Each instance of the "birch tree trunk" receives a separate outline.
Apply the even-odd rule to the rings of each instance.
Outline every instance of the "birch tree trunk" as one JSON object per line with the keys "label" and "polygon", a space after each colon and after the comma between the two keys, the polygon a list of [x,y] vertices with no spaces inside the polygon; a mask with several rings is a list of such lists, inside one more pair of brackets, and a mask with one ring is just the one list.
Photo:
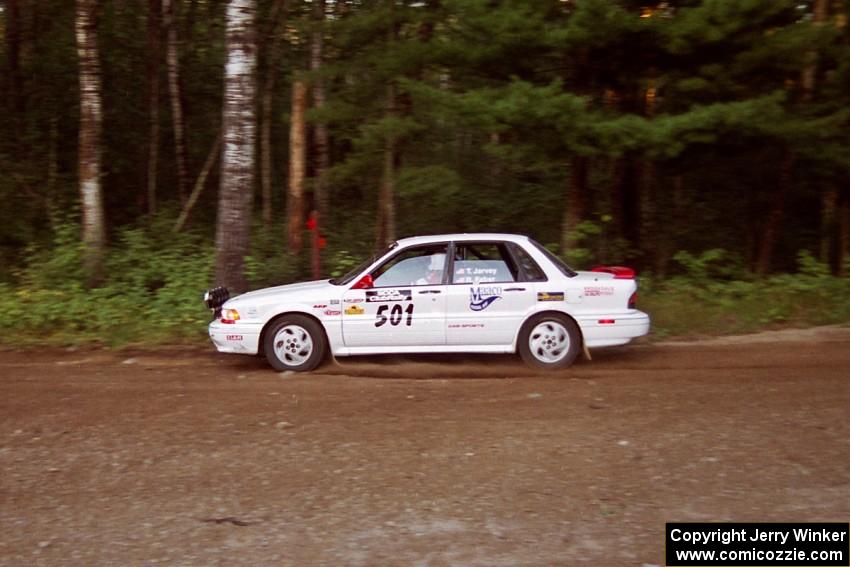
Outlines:
{"label": "birch tree trunk", "polygon": [[297,75],[293,82],[292,91],[292,102],[290,132],[290,151],[287,208],[288,225],[287,223],[288,245],[291,252],[296,255],[301,253],[303,246],[304,203],[304,185],[306,169],[306,131],[305,116],[307,109],[308,88],[304,78]]}
{"label": "birch tree trunk", "polygon": [[159,138],[159,68],[161,45],[161,0],[149,0],[147,41],[148,109],[148,142],[147,187],[147,207],[149,215],[155,215],[157,208],[157,182]]}
{"label": "birch tree trunk", "polygon": [[[313,154],[314,196],[320,219],[324,221],[328,218],[329,201],[327,191],[326,173],[330,165],[329,152],[329,136],[326,124],[319,122],[314,127],[313,145],[314,149]],[[310,68],[314,74],[312,86],[313,107],[320,110],[325,106],[326,98],[324,80],[319,74],[323,64],[324,38],[324,24],[326,5],[325,0],[313,0],[313,20],[314,26],[312,30]]]}
{"label": "birch tree trunk", "polygon": [[166,48],[166,57],[168,73],[168,82],[175,148],[175,153],[177,168],[178,193],[181,204],[185,204],[188,195],[189,179],[188,154],[186,136],[186,125],[180,83],[180,72],[177,29],[175,2],[180,0],[161,0],[167,33]]}
{"label": "birch tree trunk", "polygon": [[79,183],[82,206],[82,236],[85,247],[84,263],[90,284],[96,283],[100,275],[105,242],[103,199],[101,184],[101,141],[102,119],[101,94],[101,71],[99,59],[97,25],[99,6],[98,0],[76,0],[75,32],[79,65],[80,107],[79,147],[78,151]]}
{"label": "birch tree trunk", "polygon": [[247,283],[244,272],[244,259],[249,247],[255,159],[256,120],[255,111],[255,89],[256,56],[254,31],[256,8],[255,0],[229,0],[226,11],[226,55],[222,125],[223,140],[216,238],[216,282],[238,293],[247,290]]}

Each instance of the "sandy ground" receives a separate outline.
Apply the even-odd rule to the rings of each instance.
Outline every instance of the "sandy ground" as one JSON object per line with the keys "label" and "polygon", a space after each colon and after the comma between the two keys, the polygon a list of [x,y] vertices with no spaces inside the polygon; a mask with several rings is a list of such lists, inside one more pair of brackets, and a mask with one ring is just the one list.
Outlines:
{"label": "sandy ground", "polygon": [[557,374],[534,375],[511,357],[369,358],[329,365],[312,375],[277,374],[258,359],[199,350],[0,352],[0,565],[144,565],[419,566],[662,565],[665,521],[850,521],[850,330],[831,328],[762,338],[637,346],[595,352],[594,359]]}

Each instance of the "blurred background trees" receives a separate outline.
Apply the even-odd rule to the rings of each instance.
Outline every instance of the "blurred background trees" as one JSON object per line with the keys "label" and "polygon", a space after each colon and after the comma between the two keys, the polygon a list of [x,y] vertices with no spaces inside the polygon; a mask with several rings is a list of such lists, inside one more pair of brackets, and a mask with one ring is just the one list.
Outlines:
{"label": "blurred background trees", "polygon": [[[686,0],[663,2],[599,0],[75,0],[6,0],[0,7],[4,54],[0,82],[5,109],[0,139],[0,281],[20,281],[20,270],[37,254],[57,255],[68,223],[78,226],[87,272],[96,274],[111,250],[122,250],[129,230],[150,234],[150,256],[169,250],[178,232],[195,241],[199,255],[215,253],[217,269],[194,287],[223,282],[238,289],[309,276],[312,247],[322,245],[323,274],[339,271],[386,242],[406,235],[462,231],[504,231],[531,234],[583,268],[595,262],[626,263],[661,278],[683,269],[676,252],[721,249],[740,275],[794,270],[801,249],[843,275],[850,236],[850,37],[845,0]],[[151,277],[147,289],[164,285],[162,276]]]}

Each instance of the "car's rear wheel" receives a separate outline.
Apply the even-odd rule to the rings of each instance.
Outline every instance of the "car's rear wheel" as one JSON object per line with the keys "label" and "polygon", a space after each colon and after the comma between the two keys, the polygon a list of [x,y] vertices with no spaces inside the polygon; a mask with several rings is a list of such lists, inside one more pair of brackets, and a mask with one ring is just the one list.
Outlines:
{"label": "car's rear wheel", "polygon": [[535,368],[546,369],[557,369],[569,367],[575,360],[581,350],[581,334],[575,322],[567,316],[555,313],[549,313],[536,316],[527,321],[520,332],[518,348],[521,357],[526,364]]}
{"label": "car's rear wheel", "polygon": [[323,361],[327,347],[327,341],[323,330],[320,324],[307,317],[299,315],[286,315],[275,321],[265,334],[264,345],[264,351],[267,359],[273,368],[279,371],[287,371],[306,372],[314,369]]}

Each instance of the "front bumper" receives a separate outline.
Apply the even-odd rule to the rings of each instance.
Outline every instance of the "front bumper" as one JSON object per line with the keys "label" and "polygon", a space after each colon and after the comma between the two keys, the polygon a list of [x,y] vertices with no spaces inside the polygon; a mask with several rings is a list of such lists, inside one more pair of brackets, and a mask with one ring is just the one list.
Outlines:
{"label": "front bumper", "polygon": [[209,336],[218,351],[224,353],[257,354],[259,351],[259,340],[262,327],[260,324],[248,324],[244,323],[230,324],[223,324],[219,320],[215,320],[209,324]]}

